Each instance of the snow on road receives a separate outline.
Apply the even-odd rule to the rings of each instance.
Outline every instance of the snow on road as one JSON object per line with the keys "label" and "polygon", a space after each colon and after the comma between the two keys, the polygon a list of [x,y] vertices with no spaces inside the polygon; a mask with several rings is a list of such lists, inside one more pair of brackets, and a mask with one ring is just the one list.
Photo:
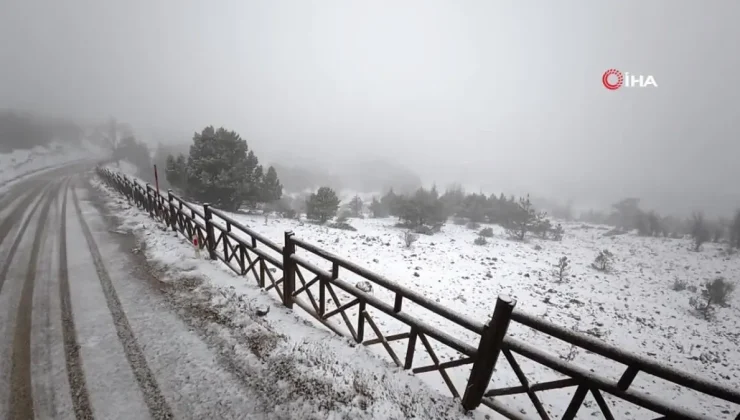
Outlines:
{"label": "snow on road", "polygon": [[[731,280],[740,280],[740,256],[726,252],[723,245],[707,244],[702,252],[692,252],[687,239],[641,238],[631,234],[612,236],[604,235],[609,228],[578,223],[564,223],[567,234],[561,243],[533,238],[524,243],[509,241],[501,229],[493,226],[494,235],[485,246],[473,245],[477,232],[448,223],[440,234],[422,237],[409,249],[404,248],[393,219],[351,219],[356,232],[332,229],[292,220],[235,214],[234,218],[280,244],[285,230],[292,230],[301,238],[359,264],[417,291],[455,311],[483,323],[491,315],[496,296],[502,292],[518,299],[517,307],[562,326],[591,335],[616,346],[735,388],[740,387],[740,304],[736,293],[730,307],[718,308],[715,320],[709,321],[693,315],[688,299],[697,293],[690,290],[676,291],[670,289],[676,277],[698,287],[702,282],[721,275]],[[125,209],[120,213],[148,244],[148,256],[186,273],[206,272],[215,286],[231,288],[236,298],[255,299],[257,293],[254,280],[226,275],[206,263],[194,259],[180,238],[171,238],[157,231],[154,223],[138,210],[129,208],[118,198],[112,199]],[[510,328],[510,335],[611,378],[618,378],[623,372],[623,366],[514,323]],[[732,418],[739,408],[640,374],[635,381],[635,388],[718,419]],[[405,305],[403,310],[476,346],[478,337],[415,305]],[[540,393],[545,408],[556,417],[565,410],[574,388]],[[653,418],[654,414],[606,395],[617,418]],[[530,381],[544,381],[562,377],[543,366],[520,359],[525,374]],[[600,249],[609,249],[616,257],[612,273],[602,273],[592,269],[591,264]],[[500,363],[492,382],[497,387],[520,385],[506,361]],[[571,259],[571,275],[566,283],[555,282],[551,273],[553,266],[562,255]],[[526,395],[501,397],[502,401],[526,415],[536,415]],[[404,332],[401,323],[374,311],[373,316],[383,332],[389,334]],[[462,390],[469,373],[469,367],[448,370],[457,388]],[[449,392],[437,372],[420,375],[429,384],[444,393]],[[433,341],[433,347],[443,361],[458,359],[459,354]],[[586,418],[598,413],[596,402],[589,396],[578,416]],[[393,302],[393,295],[377,287],[372,293],[387,302]],[[398,355],[405,351],[405,340],[391,344]],[[294,336],[288,321],[275,330]],[[341,277],[354,284],[359,278],[343,270]],[[307,259],[325,267],[327,262],[303,253]],[[415,361],[415,366],[426,364],[428,360]],[[377,350],[387,358],[381,346]]]}
{"label": "snow on road", "polygon": [[25,176],[77,161],[100,158],[107,155],[107,152],[88,142],[84,141],[78,145],[72,145],[53,142],[46,146],[38,146],[31,149],[15,150],[9,153],[0,154],[0,190],[12,184],[16,183]]}

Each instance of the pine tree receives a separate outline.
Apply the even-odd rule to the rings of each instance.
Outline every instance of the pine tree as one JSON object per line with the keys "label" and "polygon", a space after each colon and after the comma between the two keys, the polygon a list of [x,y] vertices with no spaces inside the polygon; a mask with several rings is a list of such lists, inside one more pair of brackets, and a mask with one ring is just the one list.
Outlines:
{"label": "pine tree", "polygon": [[707,242],[711,238],[711,233],[705,221],[703,213],[699,212],[693,212],[692,217],[690,231],[691,236],[694,242],[694,250],[699,251],[703,243]]}
{"label": "pine tree", "polygon": [[267,203],[278,201],[282,197],[283,187],[278,178],[277,172],[273,166],[269,166],[267,173],[262,180],[261,197],[261,201]]}
{"label": "pine tree", "polygon": [[328,187],[320,187],[317,192],[310,195],[306,202],[306,214],[309,219],[324,223],[328,220],[336,215],[340,201],[334,191]]}
{"label": "pine tree", "polygon": [[167,156],[165,171],[166,179],[169,184],[176,189],[181,190],[185,190],[187,183],[187,163],[183,154],[179,154],[176,158],[171,155]]}
{"label": "pine tree", "polygon": [[372,201],[369,207],[372,214],[372,217],[377,218],[383,218],[389,216],[389,210],[381,201],[376,198],[378,197],[373,197]]}
{"label": "pine tree", "polygon": [[381,204],[388,210],[388,214],[393,215],[391,216],[399,217],[401,208],[401,204],[399,199],[400,197],[394,193],[393,187],[381,198]]}
{"label": "pine tree", "polygon": [[732,223],[730,227],[730,246],[740,248],[740,210],[737,210],[734,218]]}
{"label": "pine tree", "polygon": [[237,210],[260,186],[254,182],[257,174],[258,161],[254,153],[248,150],[247,143],[236,132],[227,130],[223,127],[215,130],[213,126],[208,126],[200,133],[195,133],[193,139],[187,166],[187,181],[186,190],[188,195],[201,202],[207,202],[219,208],[229,211]]}
{"label": "pine tree", "polygon": [[528,196],[525,197],[521,197],[514,212],[506,223],[505,228],[510,237],[520,240],[523,240],[528,232],[532,231],[534,227],[541,223],[544,217],[544,213],[539,213],[534,209]]}
{"label": "pine tree", "polygon": [[360,195],[355,195],[351,201],[350,200],[349,206],[352,216],[357,218],[362,217],[363,203],[362,199],[358,196]]}

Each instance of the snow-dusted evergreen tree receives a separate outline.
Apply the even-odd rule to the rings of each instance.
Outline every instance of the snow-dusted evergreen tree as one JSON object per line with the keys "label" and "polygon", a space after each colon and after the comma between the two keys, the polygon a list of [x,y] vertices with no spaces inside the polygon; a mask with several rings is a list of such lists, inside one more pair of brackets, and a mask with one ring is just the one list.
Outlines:
{"label": "snow-dusted evergreen tree", "polygon": [[737,248],[740,248],[740,210],[737,210],[734,218],[732,223],[730,227],[730,245]]}
{"label": "snow-dusted evergreen tree", "polygon": [[316,193],[312,193],[306,202],[306,210],[307,218],[323,223],[332,218],[336,215],[340,201],[335,192],[330,187],[322,187],[318,189]]}
{"label": "snow-dusted evergreen tree", "polygon": [[182,153],[175,157],[171,154],[167,157],[165,169],[165,174],[167,182],[174,188],[180,191],[184,191],[186,189],[187,181],[187,162],[185,157]]}
{"label": "snow-dusted evergreen tree", "polygon": [[255,208],[257,203],[262,202],[262,191],[264,176],[263,167],[257,163],[253,170],[251,169],[254,164],[258,162],[256,157],[252,151],[250,151],[247,157],[248,165],[250,169],[249,173],[251,174],[249,177],[247,188],[245,191],[245,203],[251,208]]}
{"label": "snow-dusted evergreen tree", "polygon": [[352,217],[356,217],[357,218],[362,217],[362,213],[364,204],[362,200],[359,196],[360,195],[355,195],[352,199],[349,204],[349,209],[351,213]]}
{"label": "snow-dusted evergreen tree", "polygon": [[125,160],[137,167],[138,172],[136,175],[148,181],[153,181],[153,169],[151,155],[149,150],[146,144],[137,141],[134,136],[127,136],[119,141],[112,155],[116,161]]}
{"label": "snow-dusted evergreen tree", "polygon": [[187,166],[187,184],[186,189],[187,195],[200,202],[208,202],[221,209],[232,211],[236,210],[259,190],[259,184],[257,168],[259,164],[258,160],[254,153],[248,150],[247,143],[235,132],[220,128],[216,131],[213,126],[208,126],[200,133],[195,133],[190,150]]}
{"label": "snow-dusted evergreen tree", "polygon": [[269,166],[267,172],[262,181],[262,186],[261,201],[268,203],[278,201],[282,196],[283,187],[278,178],[277,172],[273,166]]}

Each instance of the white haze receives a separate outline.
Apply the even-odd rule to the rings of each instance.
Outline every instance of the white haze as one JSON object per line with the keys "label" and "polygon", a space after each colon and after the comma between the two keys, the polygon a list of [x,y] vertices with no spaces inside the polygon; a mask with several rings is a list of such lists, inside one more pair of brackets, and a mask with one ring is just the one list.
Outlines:
{"label": "white haze", "polygon": [[[624,196],[641,196],[646,206],[675,214],[703,208],[711,213],[727,213],[740,204],[739,172],[740,90],[734,80],[740,61],[738,54],[740,3],[729,0],[699,1],[467,1],[244,1],[22,1],[0,0],[0,106],[88,120],[102,120],[111,115],[132,124],[140,135],[158,141],[184,141],[206,125],[223,125],[240,133],[264,160],[314,165],[374,157],[394,159],[420,174],[426,182],[442,185],[455,181],[492,192],[527,193],[576,201],[581,206],[606,205]],[[600,84],[601,73],[612,68],[656,77],[659,88],[608,91]]]}

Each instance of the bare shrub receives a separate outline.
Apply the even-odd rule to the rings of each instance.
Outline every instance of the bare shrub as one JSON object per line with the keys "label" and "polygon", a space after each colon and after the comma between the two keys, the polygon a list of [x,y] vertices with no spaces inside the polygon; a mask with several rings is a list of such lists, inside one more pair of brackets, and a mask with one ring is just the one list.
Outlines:
{"label": "bare shrub", "polygon": [[410,230],[406,230],[402,235],[403,244],[404,244],[406,248],[411,248],[411,247],[418,239],[418,235],[412,231]]}
{"label": "bare shrub", "polygon": [[480,228],[480,224],[477,222],[471,221],[466,224],[466,226],[467,228],[472,230]]}
{"label": "bare shrub", "polygon": [[598,270],[603,272],[607,272],[611,270],[613,263],[614,256],[610,251],[605,249],[606,250],[599,251],[599,253],[592,264],[593,267]]}
{"label": "bare shrub", "polygon": [[487,240],[483,236],[479,236],[474,240],[474,244],[477,245],[481,245],[479,246],[485,245],[487,244]]}
{"label": "bare shrub", "polygon": [[557,281],[561,283],[565,281],[569,275],[570,269],[570,262],[567,256],[562,256],[554,266],[556,268],[552,272],[553,277],[555,277]]}

